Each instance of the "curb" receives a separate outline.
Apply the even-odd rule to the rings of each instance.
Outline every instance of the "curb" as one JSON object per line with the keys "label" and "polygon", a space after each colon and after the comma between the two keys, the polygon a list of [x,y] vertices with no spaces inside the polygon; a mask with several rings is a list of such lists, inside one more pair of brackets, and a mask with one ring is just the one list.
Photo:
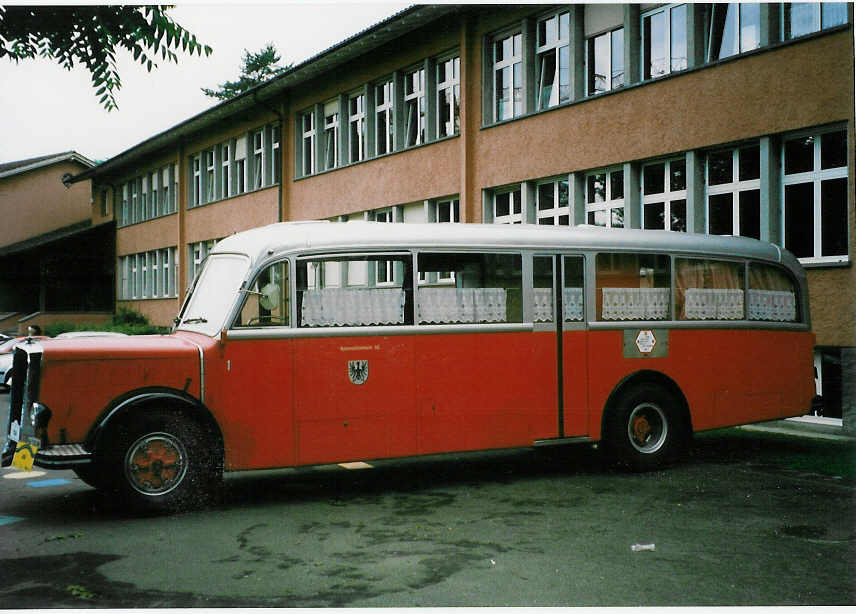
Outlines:
{"label": "curb", "polygon": [[856,443],[856,434],[852,434],[846,431],[840,426],[796,419],[794,420],[787,419],[737,427],[748,431],[769,433],[832,441]]}

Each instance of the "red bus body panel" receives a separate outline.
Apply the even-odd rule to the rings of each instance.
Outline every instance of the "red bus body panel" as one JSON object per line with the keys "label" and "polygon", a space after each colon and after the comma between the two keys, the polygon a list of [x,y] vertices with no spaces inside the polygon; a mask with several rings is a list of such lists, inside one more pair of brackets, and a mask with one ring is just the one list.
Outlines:
{"label": "red bus body panel", "polygon": [[[129,392],[158,386],[186,392],[207,406],[223,433],[227,469],[255,469],[532,445],[537,440],[581,436],[599,440],[602,414],[614,389],[626,378],[643,371],[659,372],[674,381],[688,401],[694,431],[799,415],[807,411],[814,393],[812,351],[815,336],[809,332],[742,329],[673,328],[668,331],[668,353],[662,358],[625,358],[623,330],[563,331],[562,417],[560,413],[556,332],[479,332],[373,336],[300,336],[269,339],[230,339],[223,344],[202,335],[183,333],[167,336],[56,340],[46,341],[42,401],[54,411],[49,434],[51,441],[83,442],[104,409]],[[368,378],[361,384],[350,381],[348,361],[368,360]],[[199,348],[204,352],[204,398],[200,384]]]}
{"label": "red bus body panel", "polygon": [[[44,341],[45,359],[42,371],[41,402],[52,410],[49,434],[51,441],[83,442],[104,410],[116,399],[135,390],[153,387],[161,387],[184,391],[198,399],[200,395],[200,370],[199,347],[181,335],[162,336],[85,337]],[[200,342],[207,338],[194,335]],[[212,340],[207,339],[207,345],[213,345]]]}

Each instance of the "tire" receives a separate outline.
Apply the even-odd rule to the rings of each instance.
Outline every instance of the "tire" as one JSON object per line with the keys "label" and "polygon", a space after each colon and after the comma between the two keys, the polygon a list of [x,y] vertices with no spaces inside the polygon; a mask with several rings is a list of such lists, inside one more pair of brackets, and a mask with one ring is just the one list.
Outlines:
{"label": "tire", "polygon": [[95,463],[73,468],[74,472],[80,480],[96,489],[104,489],[108,484],[108,477],[105,469],[101,464]]}
{"label": "tire", "polygon": [[134,511],[159,513],[181,511],[208,501],[213,493],[220,474],[212,439],[200,424],[179,412],[167,411],[155,411],[142,415],[132,417],[111,432],[104,455],[109,487],[126,506]]}
{"label": "tire", "polygon": [[603,444],[608,455],[617,463],[634,471],[649,471],[660,468],[681,455],[685,450],[689,440],[688,429],[681,402],[670,392],[660,385],[648,381],[633,386],[619,395],[607,415],[604,425]]}

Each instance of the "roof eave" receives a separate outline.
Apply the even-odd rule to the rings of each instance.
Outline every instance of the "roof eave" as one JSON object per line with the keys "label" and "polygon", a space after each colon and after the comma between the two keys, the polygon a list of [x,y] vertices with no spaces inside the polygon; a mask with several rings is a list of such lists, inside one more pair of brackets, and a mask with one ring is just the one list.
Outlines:
{"label": "roof eave", "polygon": [[69,178],[72,183],[107,175],[140,158],[162,149],[183,138],[195,134],[209,126],[259,104],[262,99],[268,101],[291,88],[339,65],[368,52],[400,36],[408,31],[459,10],[459,5],[417,5],[411,6],[311,57],[274,78],[258,85],[233,98],[218,104],[120,153],[95,167]]}
{"label": "roof eave", "polygon": [[96,167],[94,162],[76,152],[67,152],[50,158],[44,159],[29,165],[14,168],[5,172],[0,172],[0,179],[22,174],[35,170],[64,162],[76,162],[91,168],[82,174],[86,173]]}

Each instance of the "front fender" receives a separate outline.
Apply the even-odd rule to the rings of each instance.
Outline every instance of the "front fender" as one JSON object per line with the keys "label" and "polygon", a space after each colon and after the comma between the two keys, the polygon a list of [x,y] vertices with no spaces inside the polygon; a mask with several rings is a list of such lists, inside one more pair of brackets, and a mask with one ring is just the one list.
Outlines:
{"label": "front fender", "polygon": [[219,427],[209,410],[197,399],[182,391],[168,388],[148,388],[131,392],[113,401],[100,415],[91,428],[84,443],[86,449],[96,454],[103,444],[111,429],[129,418],[135,413],[144,412],[156,407],[160,409],[169,408],[186,414],[199,421],[217,437],[222,450],[222,435]]}

